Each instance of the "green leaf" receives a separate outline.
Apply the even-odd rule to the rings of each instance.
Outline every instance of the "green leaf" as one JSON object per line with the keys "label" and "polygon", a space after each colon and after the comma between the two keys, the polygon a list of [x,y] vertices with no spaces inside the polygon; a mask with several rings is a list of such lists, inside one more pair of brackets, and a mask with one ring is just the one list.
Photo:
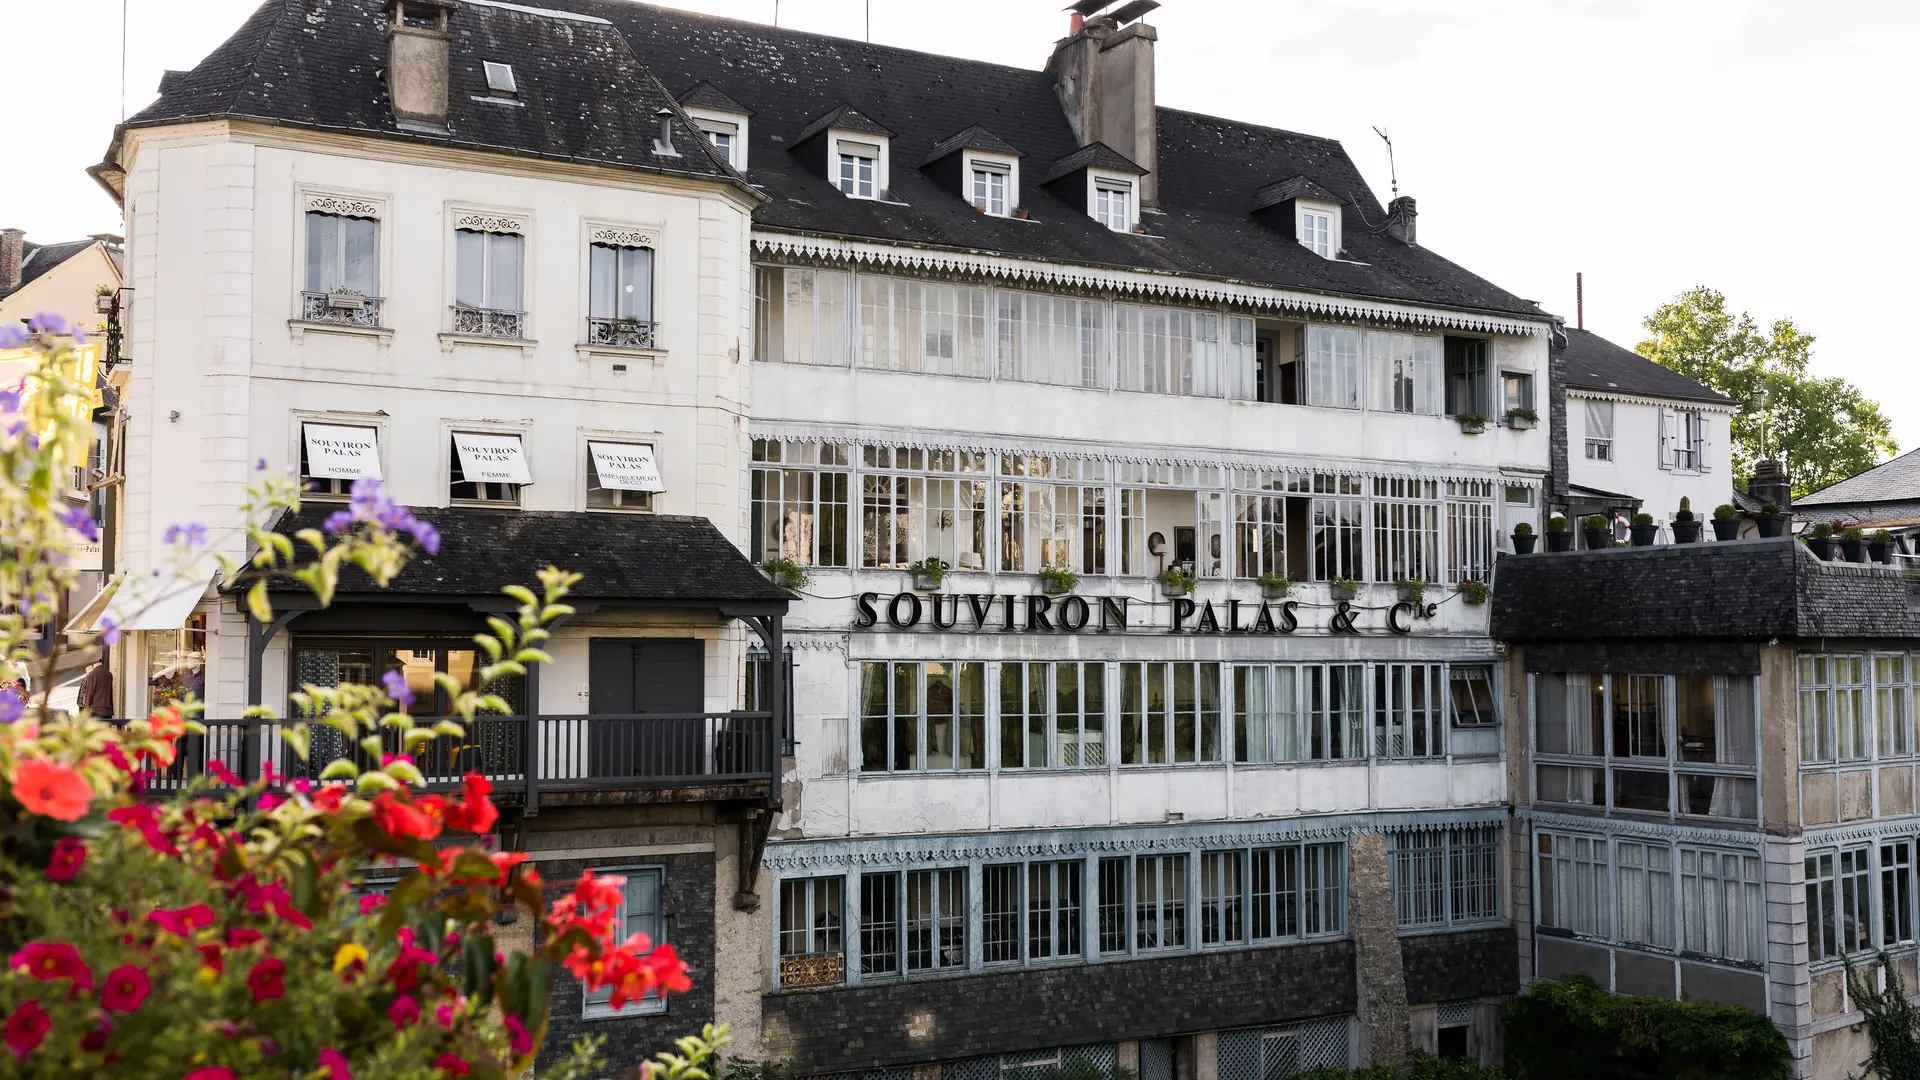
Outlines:
{"label": "green leaf", "polygon": [[331,762],[321,771],[320,778],[323,782],[335,779],[352,779],[358,776],[360,772],[358,766],[348,759],[342,758]]}
{"label": "green leaf", "polygon": [[[425,779],[416,766],[409,762],[400,760],[396,760],[386,765],[383,770],[393,778],[411,786],[424,786]],[[409,745],[411,745],[412,735],[417,733],[409,733]]]}
{"label": "green leaf", "polygon": [[300,760],[304,761],[308,759],[311,748],[311,734],[309,725],[303,722],[296,722],[283,727],[281,733],[282,737]]}
{"label": "green leaf", "polygon": [[382,939],[392,939],[402,925],[406,925],[415,909],[432,898],[436,887],[433,880],[416,871],[404,878],[389,892],[387,902],[382,908],[379,930]]}
{"label": "green leaf", "polygon": [[434,723],[431,730],[439,734],[461,739],[467,733],[462,725],[452,720],[442,718]]}
{"label": "green leaf", "polygon": [[355,782],[356,793],[364,796],[371,792],[392,791],[397,790],[401,787],[393,778],[381,771],[370,771],[358,777]]}
{"label": "green leaf", "polygon": [[493,978],[497,968],[495,943],[491,935],[473,927],[463,941],[461,981],[464,992],[484,1008],[492,996]]}
{"label": "green leaf", "polygon": [[430,743],[439,736],[432,728],[416,728],[406,732],[403,741],[404,747],[407,752],[411,752],[417,747],[424,744]]}
{"label": "green leaf", "polygon": [[260,624],[270,624],[275,616],[268,597],[268,582],[264,579],[255,582],[248,591],[246,598],[250,614]]}
{"label": "green leaf", "polygon": [[518,584],[511,584],[502,588],[502,593],[521,604],[530,607],[538,608],[541,604],[530,589]]}
{"label": "green leaf", "polygon": [[379,761],[383,755],[384,749],[381,738],[375,734],[362,739],[359,745],[369,755],[372,760]]}

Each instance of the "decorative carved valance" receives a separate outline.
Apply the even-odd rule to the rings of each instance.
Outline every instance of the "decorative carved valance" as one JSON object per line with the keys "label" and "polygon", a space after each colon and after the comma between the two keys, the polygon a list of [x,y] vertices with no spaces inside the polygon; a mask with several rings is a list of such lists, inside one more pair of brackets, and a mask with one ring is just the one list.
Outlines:
{"label": "decorative carved valance", "polygon": [[528,231],[527,219],[521,216],[487,211],[456,211],[453,223],[454,229],[502,233],[523,234]]}
{"label": "decorative carved valance", "polygon": [[589,243],[626,247],[651,248],[655,246],[658,229],[654,227],[638,226],[601,225],[591,227],[589,235]]}
{"label": "decorative carved valance", "polygon": [[345,216],[377,219],[381,217],[384,209],[382,203],[367,198],[321,193],[308,193],[305,200],[305,211],[316,212]]}

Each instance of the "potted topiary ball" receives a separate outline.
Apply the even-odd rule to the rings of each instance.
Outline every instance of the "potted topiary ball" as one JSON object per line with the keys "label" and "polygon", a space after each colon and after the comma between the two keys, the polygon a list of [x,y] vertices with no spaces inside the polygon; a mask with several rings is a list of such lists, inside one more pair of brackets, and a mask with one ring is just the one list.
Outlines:
{"label": "potted topiary ball", "polygon": [[1548,552],[1563,552],[1572,550],[1574,538],[1569,521],[1564,515],[1555,514],[1548,520],[1546,534]]}
{"label": "potted topiary ball", "polygon": [[1532,524],[1524,521],[1516,524],[1511,540],[1513,544],[1513,549],[1516,554],[1533,554],[1537,540]]}
{"label": "potted topiary ball", "polygon": [[1820,559],[1824,561],[1832,559],[1834,551],[1833,529],[1831,523],[1822,521],[1814,524],[1805,542],[1808,548]]}
{"label": "potted topiary ball", "polygon": [[1841,535],[1839,546],[1847,562],[1857,563],[1866,562],[1866,544],[1864,531],[1858,525],[1850,525],[1845,528]]}
{"label": "potted topiary ball", "polygon": [[1730,504],[1720,504],[1713,512],[1712,524],[1716,541],[1728,541],[1738,539],[1740,525],[1737,508]]}
{"label": "potted topiary ball", "polygon": [[1611,535],[1608,519],[1604,515],[1594,514],[1585,519],[1583,529],[1586,546],[1589,550],[1607,549],[1610,545]]}
{"label": "potted topiary ball", "polygon": [[1680,544],[1694,543],[1699,540],[1701,532],[1701,524],[1690,508],[1690,500],[1683,496],[1671,525],[1674,542]]}
{"label": "potted topiary ball", "polygon": [[1768,502],[1763,505],[1760,513],[1755,520],[1761,537],[1766,538],[1776,538],[1784,535],[1789,516],[1781,512],[1778,504]]}
{"label": "potted topiary ball", "polygon": [[1651,514],[1642,512],[1635,515],[1629,528],[1632,546],[1637,547],[1652,546],[1657,538],[1658,528]]}
{"label": "potted topiary ball", "polygon": [[1893,536],[1888,529],[1878,529],[1868,535],[1867,544],[1867,549],[1870,561],[1883,564],[1891,562]]}

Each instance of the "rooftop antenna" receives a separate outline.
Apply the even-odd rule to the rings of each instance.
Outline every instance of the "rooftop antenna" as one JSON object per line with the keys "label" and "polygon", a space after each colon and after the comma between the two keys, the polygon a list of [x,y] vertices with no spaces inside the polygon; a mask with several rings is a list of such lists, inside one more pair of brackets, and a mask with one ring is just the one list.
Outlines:
{"label": "rooftop antenna", "polygon": [[1582,272],[1576,272],[1576,328],[1584,330],[1584,300],[1583,277]]}
{"label": "rooftop antenna", "polygon": [[865,39],[867,43],[871,43],[871,0],[866,0],[865,5]]}
{"label": "rooftop antenna", "polygon": [[1385,142],[1389,157],[1390,179],[1393,197],[1397,198],[1397,173],[1394,161],[1393,145],[1387,131],[1377,125],[1371,129]]}
{"label": "rooftop antenna", "polygon": [[779,25],[779,14],[780,0],[773,0],[773,25],[777,28]]}

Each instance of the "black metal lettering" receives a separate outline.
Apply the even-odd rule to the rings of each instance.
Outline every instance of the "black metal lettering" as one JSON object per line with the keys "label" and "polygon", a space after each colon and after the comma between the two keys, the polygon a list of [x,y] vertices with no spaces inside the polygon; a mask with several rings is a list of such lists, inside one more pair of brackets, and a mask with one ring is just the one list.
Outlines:
{"label": "black metal lettering", "polygon": [[1296,612],[1298,607],[1298,602],[1289,600],[1284,602],[1281,607],[1281,620],[1280,633],[1290,634],[1296,631],[1298,627],[1298,620]]}
{"label": "black metal lettering", "polygon": [[[950,629],[956,625],[959,617],[960,601],[958,596],[950,596],[938,593],[934,593],[929,596],[932,608],[932,622],[938,629]],[[951,602],[951,612],[949,617],[943,619],[943,611],[947,610],[947,602]]]}
{"label": "black metal lettering", "polygon": [[1123,632],[1127,627],[1127,609],[1128,597],[1124,596],[1115,597],[1104,596],[1100,598],[1101,608],[1101,631],[1110,630],[1116,623]]}
{"label": "black metal lettering", "polygon": [[[895,595],[888,607],[887,617],[890,625],[900,629],[907,629],[916,625],[922,616],[923,608],[919,595],[911,592],[904,592]],[[899,612],[903,601],[907,603],[911,614],[903,620]]]}
{"label": "black metal lettering", "polygon": [[1250,629],[1249,633],[1273,633],[1277,631],[1270,606],[1263,602],[1260,606],[1253,625]]}
{"label": "black metal lettering", "polygon": [[1062,628],[1071,631],[1079,631],[1087,625],[1091,615],[1091,609],[1085,600],[1077,595],[1069,595],[1059,605],[1059,621]]}
{"label": "black metal lettering", "polygon": [[1359,631],[1355,628],[1354,623],[1359,616],[1359,611],[1355,610],[1351,602],[1343,600],[1339,602],[1330,622],[1330,632],[1335,633],[1346,633],[1358,635]]}
{"label": "black metal lettering", "polygon": [[992,594],[967,594],[966,599],[977,629],[984,629],[985,620],[991,615],[993,602],[996,597]]}
{"label": "black metal lettering", "polygon": [[1195,632],[1200,633],[1209,632],[1216,633],[1220,632],[1220,626],[1213,606],[1210,600],[1203,603]]}
{"label": "black metal lettering", "polygon": [[1170,633],[1180,633],[1183,629],[1182,623],[1195,613],[1195,603],[1189,598],[1181,597],[1173,599]]}
{"label": "black metal lettering", "polygon": [[1014,597],[1010,595],[1003,597],[998,597],[1003,605],[1003,629],[1010,631],[1015,629],[1015,621],[1014,616],[1015,608]]}
{"label": "black metal lettering", "polygon": [[856,600],[856,618],[853,627],[862,629],[872,627],[877,624],[878,616],[874,606],[878,594],[871,592],[860,593]]}
{"label": "black metal lettering", "polygon": [[1048,615],[1053,603],[1049,597],[1035,594],[1027,597],[1027,609],[1026,630],[1037,629],[1051,631],[1053,627]]}
{"label": "black metal lettering", "polygon": [[1388,628],[1394,633],[1404,635],[1409,634],[1412,626],[1402,621],[1403,613],[1406,618],[1417,617],[1421,610],[1421,606],[1408,602],[1395,603],[1388,611],[1387,616]]}
{"label": "black metal lettering", "polygon": [[1241,601],[1236,598],[1231,598],[1227,601],[1228,617],[1226,632],[1240,632],[1242,628],[1239,624],[1239,609]]}

